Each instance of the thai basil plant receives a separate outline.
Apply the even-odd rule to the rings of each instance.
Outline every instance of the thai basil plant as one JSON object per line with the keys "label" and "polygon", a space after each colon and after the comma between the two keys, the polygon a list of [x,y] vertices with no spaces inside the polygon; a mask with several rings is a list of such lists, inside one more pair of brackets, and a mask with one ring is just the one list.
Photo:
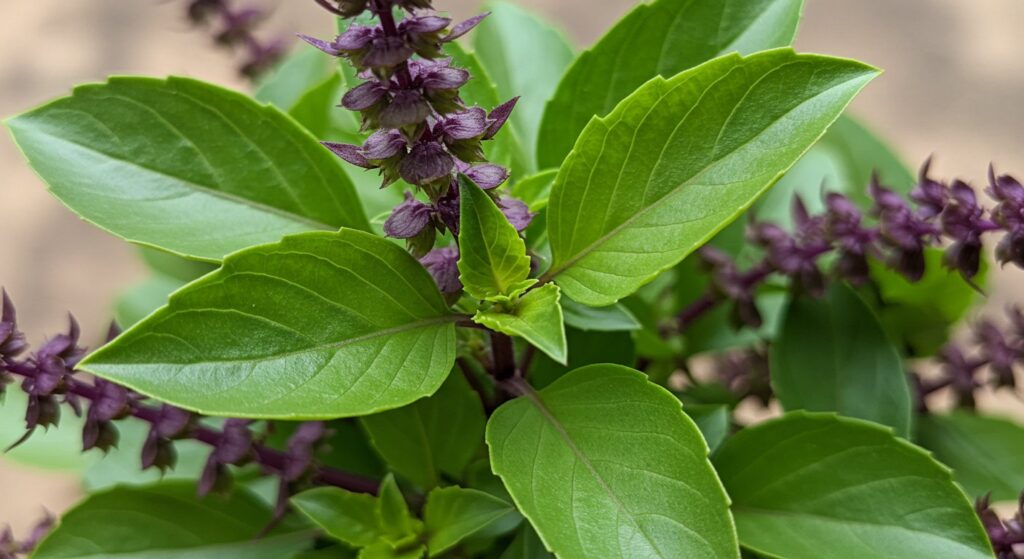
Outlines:
{"label": "thai basil plant", "polygon": [[153,276],[119,300],[116,324],[94,351],[84,349],[77,323],[30,350],[6,292],[0,324],[0,369],[11,458],[79,471],[87,497],[31,534],[0,536],[0,557],[421,558],[941,558],[1024,557],[1024,514],[1014,502],[1024,485],[1024,426],[986,412],[980,394],[1014,393],[1024,350],[1024,311],[986,318],[973,309],[984,293],[989,261],[1024,266],[1024,185],[993,167],[975,183],[938,178],[926,162],[915,177],[882,142],[844,110],[880,71],[862,62],[793,51],[802,0],[658,0],[637,6],[587,50],[577,54],[557,30],[511,4],[494,3],[482,15],[456,24],[428,0],[315,0],[339,26],[337,37],[310,37],[274,67],[283,47],[256,39],[257,12],[214,0],[191,0],[189,17],[215,26],[217,40],[246,52],[243,72],[258,77],[252,96],[186,78],[116,77],[7,120],[14,138],[51,192],[81,218],[141,248]]}

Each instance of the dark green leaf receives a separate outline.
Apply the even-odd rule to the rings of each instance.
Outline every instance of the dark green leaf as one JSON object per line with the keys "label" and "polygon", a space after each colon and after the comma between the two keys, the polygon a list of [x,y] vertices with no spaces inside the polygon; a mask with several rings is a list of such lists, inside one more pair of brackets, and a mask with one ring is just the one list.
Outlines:
{"label": "dark green leaf", "polygon": [[566,333],[568,352],[568,365],[559,364],[544,354],[538,354],[535,358],[529,377],[532,385],[538,388],[544,388],[568,372],[589,365],[604,363],[617,364],[632,367],[636,361],[636,345],[629,332],[588,332],[568,327]]}
{"label": "dark green leaf", "polygon": [[551,553],[546,550],[543,543],[530,525],[524,524],[510,545],[501,556],[500,559],[552,559],[555,557]]}
{"label": "dark green leaf", "polygon": [[480,491],[455,487],[447,487],[433,490],[428,496],[424,512],[424,519],[428,540],[428,549],[431,556],[440,555],[466,539],[487,531],[490,527],[519,516],[514,507],[510,504],[487,493]]}
{"label": "dark green leaf", "polygon": [[608,117],[592,120],[559,173],[552,191],[547,220],[554,261],[546,276],[558,282],[568,297],[593,306],[607,306],[628,295],[694,251],[746,209],[816,141],[861,88],[879,72],[873,68],[848,60],[797,54],[786,48],[746,57],[726,56],[668,79],[654,78],[621,103]]}
{"label": "dark green leaf", "polygon": [[474,322],[493,330],[514,336],[522,337],[559,363],[567,364],[567,346],[562,309],[559,303],[560,293],[558,285],[548,284],[531,291],[514,303],[514,308],[509,311],[501,310],[497,305],[487,310],[478,311],[473,318]]}
{"label": "dark green leaf", "polygon": [[120,294],[116,302],[115,311],[115,318],[118,325],[122,328],[127,328],[142,320],[153,312],[166,304],[170,294],[184,286],[186,282],[158,274],[136,284]]}
{"label": "dark green leaf", "polygon": [[693,420],[701,432],[709,448],[713,452],[717,449],[729,434],[731,421],[731,414],[728,406],[715,404],[686,404],[683,411]]}
{"label": "dark green leaf", "polygon": [[310,233],[289,237],[278,243],[254,248],[231,255],[220,270],[199,280],[173,295],[168,305],[93,354],[81,365],[85,370],[164,401],[210,415],[275,418],[324,418],[363,415],[402,406],[433,393],[448,375],[455,358],[455,321],[427,271],[396,244],[366,233],[343,229],[337,233]]}
{"label": "dark green leaf", "polygon": [[547,207],[552,186],[558,173],[558,169],[552,169],[540,172],[520,180],[513,185],[512,194],[518,199],[526,203],[532,212],[539,212]]}
{"label": "dark green leaf", "polygon": [[458,264],[461,280],[467,293],[478,299],[491,300],[506,300],[519,294],[536,281],[528,279],[530,271],[530,260],[526,253],[525,243],[488,194],[463,176],[459,176],[461,209],[459,236],[460,257]]}
{"label": "dark green leaf", "polygon": [[953,469],[954,479],[963,486],[970,496],[980,497],[990,492],[994,501],[1012,501],[1018,498],[1024,485],[1024,428],[1012,421],[995,417],[978,416],[964,412],[958,412],[951,415],[924,415],[917,420],[917,441],[924,447],[934,452],[937,459]]}
{"label": "dark green leaf", "polygon": [[595,365],[574,371],[538,393],[528,388],[525,395],[502,406],[492,415],[486,431],[493,469],[502,479],[523,515],[529,519],[549,549],[562,557],[597,557],[608,559],[623,557],[739,557],[739,553],[725,493],[706,457],[707,447],[694,423],[683,413],[679,401],[664,389],[649,382],[644,374],[616,365]]}
{"label": "dark green leaf", "polygon": [[669,77],[731,51],[746,54],[791,44],[800,18],[802,0],[659,0],[639,5],[623,18],[593,47],[579,56],[565,75],[544,113],[538,144],[539,168],[559,167],[592,117],[608,115],[617,104],[650,79],[659,75]]}
{"label": "dark green leaf", "polygon": [[459,478],[482,444],[486,418],[480,399],[470,387],[462,374],[453,373],[434,395],[401,408],[360,418],[362,424],[370,436],[373,445],[394,471],[404,476],[421,487],[430,488],[439,484],[442,473]]}
{"label": "dark green leaf", "polygon": [[286,559],[311,546],[314,533],[273,534],[257,538],[272,519],[270,510],[256,498],[243,492],[234,492],[229,498],[215,497],[197,500],[195,484],[168,483],[149,487],[118,488],[91,496],[63,516],[60,522],[31,556],[35,559],[114,559],[118,558],[261,559]]}
{"label": "dark green leaf", "polygon": [[[896,342],[902,344],[911,356],[930,356],[938,352],[948,339],[953,326],[961,320],[970,308],[983,297],[955,271],[951,271],[943,266],[943,250],[930,248],[925,251],[926,269],[924,277],[919,282],[911,282],[881,262],[871,261],[871,276],[877,287],[880,300],[878,312],[883,325],[890,337]],[[979,286],[985,286],[988,267],[983,258],[981,273],[972,280]]]}
{"label": "dark green leaf", "polygon": [[743,430],[726,440],[715,456],[715,466],[733,502],[733,511],[742,545],[758,553],[790,559],[920,559],[967,559],[992,557],[988,539],[968,499],[953,482],[949,471],[919,448],[893,435],[890,430],[872,423],[825,414],[791,412],[784,417]]}
{"label": "dark green leaf", "polygon": [[584,331],[631,331],[640,329],[641,325],[628,309],[620,303],[611,306],[595,308],[580,304],[568,298],[561,301],[566,324]]}
{"label": "dark green leaf", "polygon": [[527,158],[528,170],[536,170],[535,154],[539,126],[545,103],[551,98],[563,73],[573,59],[572,49],[563,35],[533,15],[510,2],[490,2],[486,8],[492,13],[474,32],[473,43],[476,54],[504,101],[520,95],[520,101],[512,115],[511,122]]}
{"label": "dark green leaf", "polygon": [[107,84],[77,87],[72,96],[60,99],[7,121],[15,139],[55,196],[86,220],[127,240],[201,260],[217,261],[229,253],[258,244],[277,241],[286,234],[319,229],[334,230],[342,226],[364,229],[369,227],[351,183],[331,154],[316,139],[273,107],[262,106],[243,95],[190,79],[112,78]]}
{"label": "dark green leaf", "polygon": [[903,437],[909,437],[912,400],[905,370],[899,354],[889,341],[873,312],[852,289],[840,282],[830,286],[827,298],[795,297],[787,309],[781,330],[771,350],[771,380],[776,395],[786,410],[834,411],[846,416],[865,419],[893,427]]}

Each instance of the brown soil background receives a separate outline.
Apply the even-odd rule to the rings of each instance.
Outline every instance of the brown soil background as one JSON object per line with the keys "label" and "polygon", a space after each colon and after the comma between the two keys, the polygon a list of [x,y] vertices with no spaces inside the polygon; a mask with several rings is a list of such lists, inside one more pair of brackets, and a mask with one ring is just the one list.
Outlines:
{"label": "brown soil background", "polygon": [[[1017,0],[808,0],[798,44],[799,50],[855,57],[887,70],[854,102],[853,111],[894,143],[907,162],[915,165],[934,152],[939,175],[958,175],[982,187],[989,160],[1006,172],[1024,174],[1024,46],[1020,32],[1024,27],[1024,3]],[[5,117],[67,92],[73,84],[101,80],[110,74],[187,75],[241,89],[246,83],[235,76],[232,57],[210,47],[208,36],[185,25],[181,0],[78,0],[72,1],[0,0],[4,15],[0,20],[0,115]],[[95,342],[105,330],[113,295],[144,275],[129,246],[81,222],[52,197],[24,162],[6,133],[0,136],[0,281],[11,291],[19,305],[24,329],[36,336],[62,328],[69,309],[81,320],[88,341]],[[78,497],[76,482],[66,475],[29,468],[0,460],[0,525],[11,523],[20,534],[46,509],[59,513]],[[517,0],[562,26],[580,48],[588,45],[635,3],[625,0]],[[329,35],[332,23],[308,0],[262,0],[262,4],[278,6],[267,30],[286,35],[296,31],[317,35]],[[1023,273],[1009,270],[994,277],[988,309],[1021,297]],[[440,0],[436,3],[461,17],[473,13],[477,0]]]}

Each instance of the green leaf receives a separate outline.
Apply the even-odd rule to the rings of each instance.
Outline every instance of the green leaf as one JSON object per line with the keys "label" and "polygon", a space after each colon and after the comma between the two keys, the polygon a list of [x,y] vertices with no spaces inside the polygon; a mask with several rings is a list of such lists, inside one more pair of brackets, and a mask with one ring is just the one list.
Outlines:
{"label": "green leaf", "polygon": [[564,35],[532,14],[509,2],[491,2],[486,7],[492,14],[474,31],[473,43],[476,54],[495,85],[501,98],[506,100],[517,96],[521,98],[510,120],[527,157],[528,170],[535,171],[537,167],[535,158],[538,130],[545,105],[552,96],[563,73],[573,59],[572,49]]}
{"label": "green leaf", "polygon": [[[82,430],[84,426],[84,418],[76,417],[67,407],[62,407],[60,426],[48,429],[37,429],[28,440],[16,447],[0,455],[0,460],[25,465],[44,470],[53,470],[80,471],[88,468],[97,461],[97,455],[82,453]],[[0,449],[5,449],[25,435],[26,429],[25,419],[28,402],[27,394],[19,388],[9,387],[0,397]]]}
{"label": "green leaf", "polygon": [[419,521],[413,519],[403,495],[395,480],[394,476],[390,474],[381,483],[376,512],[379,525],[389,543],[398,544],[419,532]]}
{"label": "green leaf", "polygon": [[899,354],[889,341],[880,323],[871,310],[852,289],[840,282],[830,287],[826,298],[795,297],[787,309],[780,333],[771,350],[771,380],[776,395],[786,410],[834,411],[846,416],[865,419],[893,427],[900,436],[909,437],[912,400],[905,370]]}
{"label": "green leaf", "polygon": [[1017,499],[1024,485],[1024,428],[1012,421],[996,417],[979,416],[964,412],[957,412],[950,415],[922,415],[916,423],[918,443],[934,452],[937,459],[953,469],[954,478],[962,485],[970,496],[979,497],[991,492],[994,501],[1011,501]]}
{"label": "green leaf", "polygon": [[530,260],[526,253],[525,244],[513,225],[509,222],[488,194],[463,175],[459,177],[461,209],[459,235],[460,258],[458,262],[460,277],[466,292],[478,299],[489,300],[506,300],[517,295],[536,282],[528,279],[530,271]]}
{"label": "green leaf", "polygon": [[493,471],[501,477],[518,507],[536,529],[549,550],[562,557],[597,557],[608,559],[623,557],[739,557],[739,551],[725,493],[706,457],[707,448],[696,426],[682,411],[679,401],[664,389],[649,382],[641,372],[614,365],[597,365],[575,370],[538,393],[524,386],[525,395],[500,407],[489,420],[487,435]]}
{"label": "green leaf", "polygon": [[350,492],[336,487],[322,487],[305,491],[291,498],[290,502],[298,510],[326,532],[330,537],[355,547],[367,547],[379,541],[382,531],[377,514],[378,499],[372,495]]}
{"label": "green leaf", "polygon": [[558,173],[558,169],[550,169],[527,177],[515,183],[512,189],[512,194],[518,199],[526,203],[531,212],[539,212],[547,207],[551,190]]}
{"label": "green leaf", "polygon": [[515,519],[519,516],[513,505],[482,491],[457,487],[447,487],[433,490],[428,496],[424,512],[424,519],[428,540],[428,549],[431,556],[437,556],[452,548],[465,539],[472,537],[509,518]]}
{"label": "green leaf", "polygon": [[480,399],[468,384],[462,374],[452,373],[434,395],[401,408],[360,418],[361,423],[369,435],[373,445],[393,470],[424,489],[439,485],[442,473],[459,478],[482,444],[486,418]]}
{"label": "green leaf", "polygon": [[158,399],[209,415],[290,419],[358,416],[400,407],[433,393],[447,377],[455,358],[455,322],[428,272],[410,255],[392,242],[365,233],[345,229],[337,233],[309,233],[288,237],[278,243],[253,248],[227,257],[222,268],[172,295],[169,304],[84,360],[82,369]]}
{"label": "green leaf", "polygon": [[[132,418],[117,421],[116,427],[119,433],[119,441],[117,447],[105,454],[95,453],[96,460],[83,472],[82,483],[85,490],[92,493],[108,489],[120,485],[148,485],[162,481],[177,480],[189,480],[194,483],[200,476],[211,450],[210,446],[195,440],[183,440],[175,442],[174,449],[177,455],[177,461],[174,468],[163,473],[156,468],[142,470],[141,463],[142,448],[149,432],[150,423]],[[65,428],[75,433],[76,439],[81,431]],[[73,449],[80,450],[80,444]]]}
{"label": "green leaf", "polygon": [[264,537],[257,537],[272,520],[271,510],[256,498],[246,493],[236,491],[226,498],[215,496],[198,501],[194,484],[167,483],[148,487],[118,488],[91,496],[64,515],[57,526],[43,541],[32,555],[33,559],[96,559],[177,557],[195,559],[278,559],[289,558],[311,546],[314,533],[271,534]]}
{"label": "green leaf", "polygon": [[156,274],[121,293],[116,302],[115,311],[115,318],[118,325],[122,328],[127,328],[142,320],[150,314],[167,303],[168,298],[172,293],[185,285],[183,281],[161,275]]}
{"label": "green leaf", "polygon": [[568,364],[560,364],[544,354],[538,354],[535,358],[529,374],[531,384],[538,389],[547,386],[570,371],[586,366],[600,363],[633,366],[636,361],[636,345],[630,332],[588,332],[567,326],[566,333],[568,352]]}
{"label": "green leaf", "polygon": [[731,416],[729,406],[718,404],[689,404],[684,406],[684,412],[692,419],[699,429],[711,451],[714,452],[730,433]]}
{"label": "green leaf", "polygon": [[560,364],[567,364],[567,344],[562,309],[559,303],[560,291],[557,285],[548,284],[529,292],[515,303],[514,309],[507,311],[495,306],[487,310],[478,311],[473,318],[474,322],[509,335],[522,337]]}
{"label": "green leaf", "polygon": [[608,117],[593,120],[584,131],[555,181],[548,210],[548,226],[554,261],[544,278],[555,279],[571,299],[593,306],[607,306],[628,295],[695,250],[739,215],[763,193],[820,137],[858,91],[879,72],[858,62],[812,55],[799,55],[786,48],[742,58],[736,55],[722,57],[669,79],[655,78],[622,102]]}
{"label": "green leaf", "polygon": [[139,247],[138,252],[142,260],[151,271],[158,275],[164,276],[178,280],[183,283],[191,281],[201,276],[216,270],[216,266],[210,263],[188,260],[163,251],[143,247]]}
{"label": "green leaf", "polygon": [[[878,311],[879,317],[891,339],[901,344],[911,356],[930,356],[936,354],[948,340],[952,329],[981,298],[980,294],[957,273],[946,268],[943,264],[943,249],[927,248],[925,254],[926,268],[924,277],[919,281],[913,283],[880,261],[869,261],[871,276],[877,288],[880,301]],[[988,274],[988,265],[983,257],[981,272],[973,280],[976,285],[985,286]]]}
{"label": "green leaf", "polygon": [[586,306],[569,299],[565,299],[561,301],[566,324],[584,331],[630,331],[637,330],[642,327],[640,323],[624,305],[620,304],[597,308]]}
{"label": "green leaf", "polygon": [[359,123],[355,113],[337,105],[345,91],[341,74],[336,71],[309,90],[288,110],[288,114],[320,140],[361,144],[364,140],[365,134],[359,131]]}
{"label": "green leaf", "polygon": [[741,545],[760,554],[791,559],[821,559],[823,552],[831,559],[945,559],[992,558],[992,553],[985,533],[967,498],[953,482],[949,471],[919,448],[895,436],[887,429],[872,423],[825,414],[792,412],[783,417],[745,429],[729,438],[715,455],[714,464],[731,498]]}
{"label": "green leaf", "polygon": [[318,50],[301,43],[298,48],[275,67],[273,71],[259,82],[254,93],[255,100],[274,105],[286,112],[291,110],[309,90],[313,88],[324,79],[338,70],[329,56]]}
{"label": "green leaf", "polygon": [[546,550],[543,543],[530,525],[524,524],[510,545],[501,556],[500,559],[552,559],[555,557],[551,553]]}
{"label": "green leaf", "polygon": [[112,78],[107,84],[77,87],[74,94],[9,120],[7,124],[35,170],[49,186],[53,194],[85,220],[126,240],[196,259],[218,261],[227,254],[257,244],[277,241],[284,235],[317,229],[334,230],[343,226],[366,230],[369,226],[350,181],[330,153],[317,143],[315,138],[273,107],[260,105],[241,94],[189,79]]}
{"label": "green leaf", "polygon": [[560,166],[591,118],[604,116],[636,89],[655,76],[671,76],[732,51],[744,54],[791,45],[800,17],[803,0],[658,0],[639,5],[617,23],[594,47],[580,55],[566,73],[544,113],[538,144],[538,160],[541,168]]}

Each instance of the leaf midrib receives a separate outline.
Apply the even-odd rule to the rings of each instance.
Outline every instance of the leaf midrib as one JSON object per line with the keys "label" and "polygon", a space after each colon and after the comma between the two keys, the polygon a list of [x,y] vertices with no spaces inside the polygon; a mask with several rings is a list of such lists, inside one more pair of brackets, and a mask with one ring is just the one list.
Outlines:
{"label": "leaf midrib", "polygon": [[[572,267],[581,260],[588,256],[600,246],[604,244],[652,210],[659,207],[663,201],[678,194],[682,189],[693,185],[695,181],[730,156],[758,139],[768,130],[790,114],[806,104],[844,84],[864,78],[862,75],[833,86],[805,99],[781,115],[748,140],[728,152],[724,153],[717,159],[711,161],[704,167],[649,205],[642,208],[623,222],[585,247],[563,263],[547,272],[541,279],[541,283],[549,281]],[[736,66],[720,79],[713,82],[701,94],[701,98],[714,86],[740,66]],[[595,119],[604,125],[606,118]],[[808,151],[815,144],[811,143],[804,152]],[[704,217],[711,217],[718,214],[712,214]],[[664,94],[658,102],[664,99]],[[574,149],[570,156],[576,153]]]}

